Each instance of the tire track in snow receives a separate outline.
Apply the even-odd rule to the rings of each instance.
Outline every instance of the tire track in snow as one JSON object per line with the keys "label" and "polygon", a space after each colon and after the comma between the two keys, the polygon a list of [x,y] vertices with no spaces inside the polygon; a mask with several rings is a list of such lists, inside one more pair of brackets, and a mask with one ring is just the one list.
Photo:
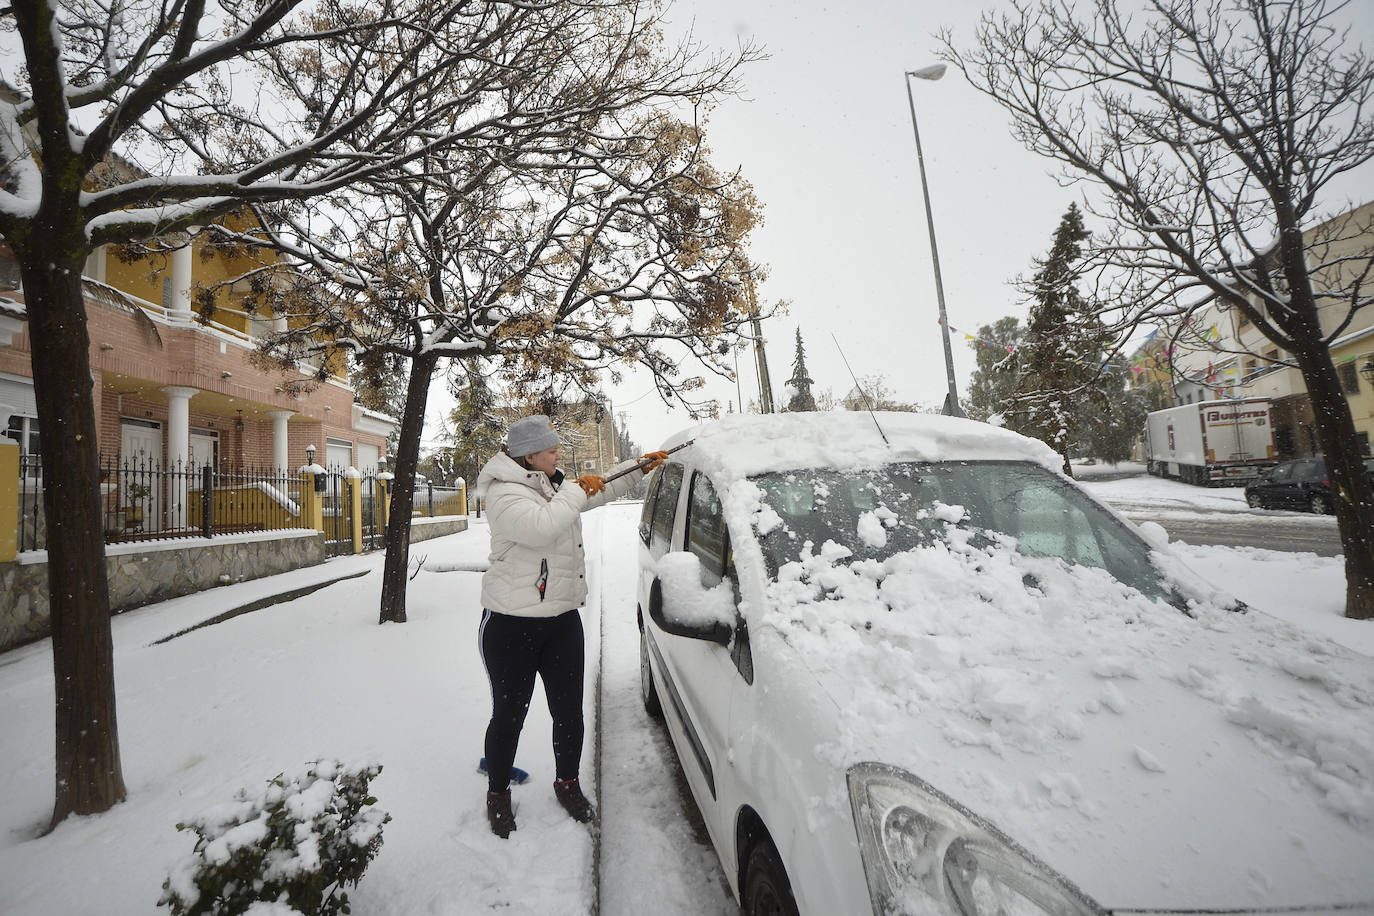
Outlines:
{"label": "tire track in snow", "polygon": [[615,503],[597,511],[598,592],[600,599],[601,660],[598,723],[598,796],[601,803],[598,896],[600,916],[633,916],[649,911],[662,916],[734,916],[738,910],[685,784],[667,732],[644,711],[640,693],[636,590],[638,555],[637,525],[641,503]]}

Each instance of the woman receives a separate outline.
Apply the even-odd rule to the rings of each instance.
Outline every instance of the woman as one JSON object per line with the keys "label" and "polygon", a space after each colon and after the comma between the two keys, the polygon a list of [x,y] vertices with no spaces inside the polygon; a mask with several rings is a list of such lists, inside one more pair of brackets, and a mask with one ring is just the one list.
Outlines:
{"label": "woman", "polygon": [[[485,509],[491,535],[489,566],[482,580],[483,615],[478,638],[492,693],[492,714],[485,737],[485,755],[489,784],[487,812],[492,831],[504,839],[516,828],[510,796],[511,769],[537,674],[543,683],[552,720],[556,799],[575,820],[588,823],[595,815],[578,782],[583,740],[584,637],[579,611],[587,594],[580,513],[629,492],[642,474],[630,473],[609,483],[594,474],[576,479],[577,486],[564,486],[564,475],[556,466],[560,455],[559,440],[548,417],[534,414],[511,423],[504,449],[490,459],[479,474],[476,491]],[[665,452],[653,452],[615,467],[612,473],[639,468],[645,474],[665,460]]]}

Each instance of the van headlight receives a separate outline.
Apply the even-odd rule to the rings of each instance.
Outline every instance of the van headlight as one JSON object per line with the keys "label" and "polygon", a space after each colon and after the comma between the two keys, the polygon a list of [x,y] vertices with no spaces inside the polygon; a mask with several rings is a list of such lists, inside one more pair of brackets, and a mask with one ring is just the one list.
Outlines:
{"label": "van headlight", "polygon": [[848,771],[848,783],[862,858],[875,914],[883,916],[910,916],[935,912],[963,916],[1099,916],[1106,913],[1067,881],[987,823],[902,769],[875,763],[859,763]]}

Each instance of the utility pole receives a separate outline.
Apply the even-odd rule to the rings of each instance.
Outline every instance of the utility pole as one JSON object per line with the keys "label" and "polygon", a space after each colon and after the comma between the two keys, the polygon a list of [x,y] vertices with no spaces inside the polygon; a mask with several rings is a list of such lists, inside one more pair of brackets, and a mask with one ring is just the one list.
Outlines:
{"label": "utility pole", "polygon": [[756,366],[759,382],[761,412],[765,414],[775,413],[766,356],[765,345],[758,316],[759,312],[752,273],[748,280],[748,287],[750,303],[750,317],[754,340]]}
{"label": "utility pole", "polygon": [[734,350],[735,378],[737,386],[737,401],[741,406],[741,413],[744,413],[742,391],[740,380],[739,369],[738,350]]}
{"label": "utility pole", "polygon": [[598,395],[596,419],[598,462],[598,472],[603,473],[606,466],[604,458],[603,441],[603,437],[604,427],[603,422],[606,415],[606,411],[602,400],[602,396]]}

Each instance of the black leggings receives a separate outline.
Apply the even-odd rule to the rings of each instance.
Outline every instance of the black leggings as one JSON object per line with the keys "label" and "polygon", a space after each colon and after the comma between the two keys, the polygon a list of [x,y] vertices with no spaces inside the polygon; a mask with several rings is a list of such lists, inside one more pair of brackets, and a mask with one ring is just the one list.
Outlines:
{"label": "black leggings", "polygon": [[584,737],[583,702],[584,672],[584,634],[578,609],[551,618],[514,616],[484,610],[479,632],[479,643],[491,687],[493,712],[484,739],[490,791],[503,792],[509,787],[510,774],[537,675],[542,679],[551,716],[556,779],[564,780],[578,777]]}

